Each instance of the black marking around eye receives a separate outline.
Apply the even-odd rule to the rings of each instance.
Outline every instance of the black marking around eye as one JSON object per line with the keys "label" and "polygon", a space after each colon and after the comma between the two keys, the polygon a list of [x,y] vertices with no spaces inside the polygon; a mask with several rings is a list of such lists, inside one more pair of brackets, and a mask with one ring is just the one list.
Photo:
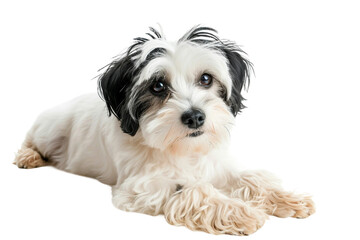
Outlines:
{"label": "black marking around eye", "polygon": [[[149,87],[136,89],[136,91],[132,96],[132,90],[135,86],[136,81],[144,67],[153,59],[166,53],[165,49],[161,48],[156,48],[151,51],[143,62],[139,64],[138,62],[143,52],[143,47],[145,43],[154,39],[163,39],[160,32],[153,28],[150,28],[150,33],[146,33],[150,38],[141,37],[135,38],[133,43],[124,54],[121,55],[112,62],[104,67],[106,69],[104,73],[99,75],[98,86],[98,90],[100,97],[104,99],[108,110],[109,116],[113,114],[120,122],[121,129],[132,136],[135,135],[139,127],[139,118],[145,111],[153,105],[153,96],[147,92]],[[130,115],[129,102],[130,100],[134,102],[132,106]]]}
{"label": "black marking around eye", "polygon": [[218,91],[220,97],[226,101],[227,99],[227,92],[226,87],[222,84],[218,82],[218,83],[220,86],[219,90]]}
{"label": "black marking around eye", "polygon": [[[148,88],[152,94],[153,95],[163,100],[167,98],[170,92],[170,89],[171,87],[169,83],[164,75],[160,73],[158,73],[156,74],[146,82],[146,84],[148,87]],[[153,88],[155,84],[159,83],[159,82],[163,84],[164,87],[163,90],[158,92],[153,90]]]}

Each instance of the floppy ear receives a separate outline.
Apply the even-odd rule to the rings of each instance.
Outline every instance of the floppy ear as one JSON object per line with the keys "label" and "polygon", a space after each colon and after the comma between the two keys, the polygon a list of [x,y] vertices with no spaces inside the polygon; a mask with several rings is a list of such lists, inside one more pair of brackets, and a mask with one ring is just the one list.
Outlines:
{"label": "floppy ear", "polygon": [[252,69],[252,65],[249,61],[242,57],[240,53],[241,51],[240,49],[227,48],[223,49],[223,50],[228,61],[228,65],[230,74],[232,79],[232,86],[231,95],[228,101],[227,101],[231,111],[235,117],[244,107],[243,100],[245,100],[241,94],[244,87],[248,85],[249,81],[249,70]]}
{"label": "floppy ear", "polygon": [[133,119],[129,113],[128,104],[132,87],[134,83],[133,79],[136,73],[135,69],[135,65],[132,59],[131,60],[131,55],[127,54],[127,55],[118,60],[111,63],[105,72],[98,80],[98,91],[100,96],[105,102],[108,108],[109,116],[112,114],[121,121],[121,128],[125,134],[127,133],[134,137],[139,127],[138,119]]}

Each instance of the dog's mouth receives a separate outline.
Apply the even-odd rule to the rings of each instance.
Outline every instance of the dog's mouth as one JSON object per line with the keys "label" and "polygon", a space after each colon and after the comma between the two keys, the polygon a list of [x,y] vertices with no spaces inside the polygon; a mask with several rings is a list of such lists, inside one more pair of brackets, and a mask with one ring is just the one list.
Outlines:
{"label": "dog's mouth", "polygon": [[186,136],[190,137],[197,137],[203,134],[205,132],[201,131],[198,131],[191,133]]}

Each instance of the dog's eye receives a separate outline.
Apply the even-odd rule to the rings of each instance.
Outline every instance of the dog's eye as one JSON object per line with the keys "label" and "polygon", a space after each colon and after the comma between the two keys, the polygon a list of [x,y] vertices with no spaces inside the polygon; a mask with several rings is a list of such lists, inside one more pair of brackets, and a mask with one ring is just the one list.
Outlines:
{"label": "dog's eye", "polygon": [[166,86],[164,82],[160,81],[156,81],[151,87],[150,90],[155,94],[159,94],[165,91],[166,90]]}
{"label": "dog's eye", "polygon": [[200,85],[204,87],[210,87],[212,83],[213,79],[213,77],[209,74],[205,73],[201,75],[199,82]]}

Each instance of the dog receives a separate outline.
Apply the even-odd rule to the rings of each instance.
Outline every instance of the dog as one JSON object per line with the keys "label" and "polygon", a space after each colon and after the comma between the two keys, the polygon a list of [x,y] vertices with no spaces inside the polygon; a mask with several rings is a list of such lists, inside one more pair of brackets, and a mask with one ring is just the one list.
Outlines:
{"label": "dog", "polygon": [[112,202],[119,209],[154,215],[163,214],[170,224],[185,226],[192,230],[199,230],[214,234],[247,235],[253,233],[263,225],[268,216],[305,218],[315,212],[314,204],[310,196],[291,193],[283,190],[274,176],[269,173],[261,171],[240,171],[227,152],[230,138],[230,132],[237,115],[244,107],[242,94],[248,84],[252,66],[245,53],[235,42],[221,39],[213,28],[198,25],[194,27],[176,42],[168,42],[161,31],[151,28],[146,37],[135,38],[133,44],[125,52],[104,68],[98,80],[98,93],[82,96],[41,114],[27,134],[22,146],[15,158],[15,164],[21,168],[31,168],[49,165],[68,172],[94,178],[105,184],[112,186]]}

